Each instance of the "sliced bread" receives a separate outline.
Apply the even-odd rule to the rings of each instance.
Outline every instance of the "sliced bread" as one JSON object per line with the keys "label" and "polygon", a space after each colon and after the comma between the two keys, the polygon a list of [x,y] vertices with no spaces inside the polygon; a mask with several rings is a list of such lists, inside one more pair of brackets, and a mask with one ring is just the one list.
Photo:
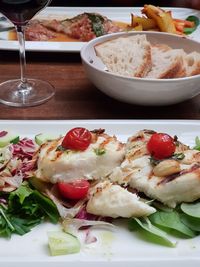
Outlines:
{"label": "sliced bread", "polygon": [[186,73],[186,72],[183,59],[185,54],[183,50],[181,49],[169,49],[166,47],[154,46],[151,48],[152,56],[152,68],[146,76],[145,78],[163,79],[174,78],[184,77]]}
{"label": "sliced bread", "polygon": [[192,76],[200,74],[200,53],[194,52],[191,53],[186,55],[185,58],[186,72],[186,76]]}
{"label": "sliced bread", "polygon": [[108,41],[102,43],[95,46],[96,54],[102,61],[110,72],[128,77],[144,77],[151,69],[152,64],[151,55],[151,45],[147,40],[145,35],[134,35],[136,36],[122,37],[118,38]]}

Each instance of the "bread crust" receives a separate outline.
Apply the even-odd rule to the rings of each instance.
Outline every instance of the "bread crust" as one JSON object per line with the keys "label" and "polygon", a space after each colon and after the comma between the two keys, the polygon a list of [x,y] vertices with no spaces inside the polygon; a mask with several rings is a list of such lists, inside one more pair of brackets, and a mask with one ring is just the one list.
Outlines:
{"label": "bread crust", "polygon": [[163,74],[160,78],[161,79],[179,78],[186,76],[186,70],[184,66],[183,58],[180,56],[178,56],[176,62],[170,67],[172,68],[168,70],[164,73]]}
{"label": "bread crust", "polygon": [[151,49],[150,45],[148,48],[147,46],[146,52],[143,58],[143,62],[138,71],[135,75],[135,77],[139,77],[140,78],[145,77],[150,70],[151,70],[152,66],[151,50]]}
{"label": "bread crust", "polygon": [[145,76],[150,70],[152,66],[151,51],[151,47],[150,43],[146,39],[146,35],[134,35],[136,36],[123,37],[117,38],[110,41],[106,41],[99,44],[95,46],[95,51],[97,56],[101,58],[101,59],[108,69],[108,71],[121,75],[129,77],[137,77],[141,78]]}
{"label": "bread crust", "polygon": [[196,75],[200,74],[200,53],[194,52],[188,54],[182,49],[175,49],[163,43],[151,44],[147,40],[145,34],[140,35],[138,34],[134,36],[125,37],[121,37],[108,41],[103,42],[95,46],[96,55],[101,58],[101,59],[106,66],[110,72],[120,75],[128,77],[146,78],[153,79],[166,79],[179,78]]}

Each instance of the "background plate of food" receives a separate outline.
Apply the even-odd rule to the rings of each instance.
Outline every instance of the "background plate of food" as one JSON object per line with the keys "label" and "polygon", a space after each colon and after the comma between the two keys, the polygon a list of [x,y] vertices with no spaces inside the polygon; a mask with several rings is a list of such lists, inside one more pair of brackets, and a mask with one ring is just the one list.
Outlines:
{"label": "background plate of food", "polygon": [[[200,41],[200,27],[198,27],[200,16],[200,11],[186,8],[163,8],[161,9],[151,5],[146,5],[143,7],[126,7],[122,8],[102,7],[48,7],[32,20],[26,30],[26,50],[29,51],[68,52],[79,52],[85,42],[108,33],[112,33],[122,31],[142,30],[147,31],[151,30],[156,31],[161,31],[178,34],[185,35],[198,41]],[[8,22],[4,20],[0,20],[0,50],[18,50],[18,44],[15,31],[11,29],[12,25]]]}

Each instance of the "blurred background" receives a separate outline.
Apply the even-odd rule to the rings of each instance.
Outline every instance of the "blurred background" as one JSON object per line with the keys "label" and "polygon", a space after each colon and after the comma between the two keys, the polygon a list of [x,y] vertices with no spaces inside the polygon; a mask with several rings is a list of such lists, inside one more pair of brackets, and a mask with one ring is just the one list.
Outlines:
{"label": "blurred background", "polygon": [[130,7],[139,6],[143,6],[144,4],[148,4],[157,5],[163,7],[163,6],[168,7],[174,6],[179,7],[187,7],[193,8],[200,9],[200,0],[167,0],[169,1],[162,0],[158,1],[150,0],[152,1],[126,0],[77,0],[52,0],[51,6],[92,6],[90,7],[98,6],[112,6],[110,7],[119,6],[126,6]]}

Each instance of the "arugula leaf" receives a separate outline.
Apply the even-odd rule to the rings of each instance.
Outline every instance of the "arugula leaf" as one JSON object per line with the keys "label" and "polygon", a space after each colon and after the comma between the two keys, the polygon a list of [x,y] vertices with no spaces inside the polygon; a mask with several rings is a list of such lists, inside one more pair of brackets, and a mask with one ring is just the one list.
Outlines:
{"label": "arugula leaf", "polygon": [[129,225],[131,228],[131,223],[132,221],[135,225],[135,221],[140,227],[140,228],[145,231],[141,231],[139,232],[143,233],[144,238],[148,239],[150,242],[159,243],[159,244],[171,247],[175,247],[176,246],[176,242],[171,241],[169,237],[165,232],[153,225],[151,223],[147,218],[142,219],[136,218],[132,218],[130,222],[129,221]]}
{"label": "arugula leaf", "polygon": [[50,220],[53,223],[57,223],[59,218],[59,214],[57,209],[55,205],[51,200],[40,193],[39,191],[35,190],[34,189],[33,196],[35,200],[39,205],[40,207]]}
{"label": "arugula leaf", "polygon": [[13,232],[14,228],[14,227],[10,221],[8,216],[7,215],[5,211],[6,210],[2,208],[2,205],[0,208],[0,213],[2,216],[2,217],[6,223],[9,229],[11,229]]}
{"label": "arugula leaf", "polygon": [[193,231],[182,222],[179,214],[175,211],[168,212],[162,211],[158,211],[153,214],[149,216],[149,218],[151,222],[159,227],[163,227],[174,231],[174,230],[186,236],[187,237],[195,237],[196,235],[194,231]]}
{"label": "arugula leaf", "polygon": [[37,219],[30,219],[29,217],[29,220],[16,217],[14,217],[12,216],[11,220],[12,224],[15,228],[15,233],[20,234],[18,235],[23,235],[27,233],[35,226],[41,223],[43,219],[42,217]]}
{"label": "arugula leaf", "polygon": [[19,200],[20,204],[23,204],[24,200],[31,195],[33,191],[29,186],[27,182],[24,182],[19,188],[14,191],[10,193],[8,201],[9,201],[9,205],[12,206],[12,203],[15,197],[17,197]]}
{"label": "arugula leaf", "polygon": [[23,235],[28,232],[34,227],[42,222],[46,218],[47,218],[54,223],[58,222],[59,216],[58,210],[53,202],[48,198],[36,190],[30,188],[28,183],[24,182],[20,187],[9,195],[8,202],[7,206],[0,204],[0,236],[10,238],[13,232],[20,235]]}

